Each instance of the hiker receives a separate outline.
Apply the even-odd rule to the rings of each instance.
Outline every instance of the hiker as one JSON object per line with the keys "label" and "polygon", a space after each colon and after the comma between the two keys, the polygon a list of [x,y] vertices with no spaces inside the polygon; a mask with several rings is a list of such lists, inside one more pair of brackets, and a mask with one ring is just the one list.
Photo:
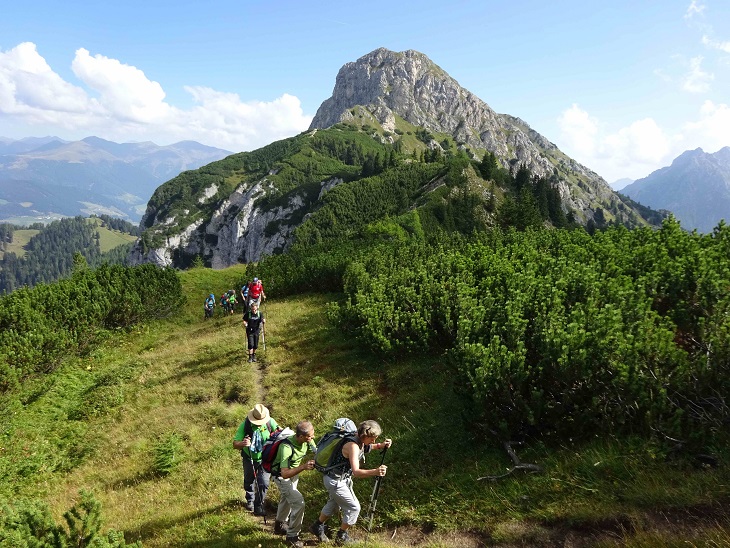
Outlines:
{"label": "hiker", "polygon": [[234,314],[234,311],[236,303],[236,295],[235,290],[232,289],[228,291],[228,297],[229,313],[230,315]]}
{"label": "hiker", "polygon": [[305,470],[312,470],[314,466],[314,460],[302,461],[308,451],[315,452],[316,446],[313,441],[314,435],[314,429],[310,421],[302,421],[297,424],[295,434],[289,437],[279,445],[277,454],[272,467],[272,474],[280,492],[280,498],[275,521],[274,534],[286,534],[286,543],[295,548],[302,548],[304,545],[299,539],[304,517],[305,502],[302,495],[297,488],[300,473]]}
{"label": "hiker", "polygon": [[241,451],[244,478],[245,508],[258,516],[266,516],[263,504],[269,486],[270,474],[261,467],[261,453],[264,443],[278,426],[275,420],[271,418],[268,408],[258,402],[248,413],[246,418],[239,426],[233,440],[233,447]]}
{"label": "hiker", "polygon": [[377,468],[371,469],[360,469],[360,461],[372,450],[381,450],[392,445],[392,440],[388,439],[380,443],[376,443],[377,438],[381,435],[382,429],[376,421],[367,420],[359,424],[356,435],[346,438],[336,462],[337,466],[324,474],[323,479],[324,485],[329,495],[329,499],[321,511],[319,518],[310,527],[310,531],[321,541],[326,543],[329,539],[326,533],[325,522],[339,509],[342,513],[341,524],[335,538],[335,544],[340,545],[348,544],[352,541],[348,534],[347,530],[356,523],[361,509],[360,503],[354,493],[352,482],[353,478],[385,476],[387,469],[387,465],[381,465]]}
{"label": "hiker", "polygon": [[248,362],[256,362],[256,351],[258,347],[259,336],[261,328],[265,329],[265,319],[262,313],[258,312],[258,305],[254,302],[252,302],[248,311],[243,314],[243,322],[246,330],[248,351]]}
{"label": "hiker", "polygon": [[223,293],[220,299],[220,305],[224,315],[228,313],[229,304],[228,301],[228,295],[227,293]]}
{"label": "hiker", "polygon": [[263,298],[264,301],[266,298],[262,283],[262,282],[258,277],[254,277],[252,282],[249,285],[248,298],[249,308],[254,301],[259,307]]}
{"label": "hiker", "polygon": [[204,306],[205,314],[205,319],[213,317],[214,308],[216,304],[215,294],[211,293],[205,300]]}
{"label": "hiker", "polygon": [[248,299],[249,285],[248,283],[244,283],[244,284],[241,288],[241,301],[243,308],[243,312],[245,313],[248,307],[247,304]]}

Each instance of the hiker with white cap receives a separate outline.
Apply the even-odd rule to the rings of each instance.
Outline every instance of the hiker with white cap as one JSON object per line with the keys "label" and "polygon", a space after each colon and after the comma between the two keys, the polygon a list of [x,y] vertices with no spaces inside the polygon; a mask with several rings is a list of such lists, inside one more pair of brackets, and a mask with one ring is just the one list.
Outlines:
{"label": "hiker with white cap", "polygon": [[263,504],[269,486],[270,474],[263,469],[261,464],[263,444],[278,426],[275,420],[271,418],[269,410],[262,403],[257,403],[248,413],[246,418],[239,426],[233,440],[233,447],[241,451],[243,469],[245,498],[246,496],[245,508],[256,515],[265,516]]}

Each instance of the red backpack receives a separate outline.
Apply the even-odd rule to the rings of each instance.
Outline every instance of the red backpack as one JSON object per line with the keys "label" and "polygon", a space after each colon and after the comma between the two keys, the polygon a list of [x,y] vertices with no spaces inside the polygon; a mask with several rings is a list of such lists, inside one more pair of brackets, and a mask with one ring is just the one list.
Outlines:
{"label": "red backpack", "polygon": [[252,282],[249,286],[249,295],[251,298],[258,299],[263,289],[263,287],[261,281],[258,281],[255,283]]}
{"label": "red backpack", "polygon": [[262,450],[262,459],[261,463],[264,470],[278,477],[280,471],[273,471],[272,467],[277,455],[279,447],[282,442],[289,443],[288,438],[296,433],[287,427],[283,428],[279,427],[273,431],[268,439],[264,442]]}

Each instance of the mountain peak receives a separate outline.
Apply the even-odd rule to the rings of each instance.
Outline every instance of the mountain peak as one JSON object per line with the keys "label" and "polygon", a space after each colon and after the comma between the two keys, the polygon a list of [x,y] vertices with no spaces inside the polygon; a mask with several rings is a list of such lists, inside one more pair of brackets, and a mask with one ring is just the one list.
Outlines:
{"label": "mountain peak", "polygon": [[[433,133],[450,135],[461,149],[468,149],[473,157],[480,158],[482,151],[491,151],[504,168],[518,164],[526,166],[535,175],[548,177],[562,170],[593,188],[590,192],[607,198],[611,191],[607,183],[595,173],[562,154],[553,143],[535,131],[525,122],[515,116],[495,113],[483,100],[464,88],[426,55],[415,50],[396,52],[383,48],[379,48],[354,61],[346,63],[338,72],[332,96],[323,102],[312,121],[310,129],[323,129],[341,122],[366,122],[377,121],[387,138],[394,142],[392,134],[412,130],[412,126],[422,127]],[[439,139],[433,139],[427,146],[434,148],[439,146]],[[580,207],[587,211],[589,199]]]}

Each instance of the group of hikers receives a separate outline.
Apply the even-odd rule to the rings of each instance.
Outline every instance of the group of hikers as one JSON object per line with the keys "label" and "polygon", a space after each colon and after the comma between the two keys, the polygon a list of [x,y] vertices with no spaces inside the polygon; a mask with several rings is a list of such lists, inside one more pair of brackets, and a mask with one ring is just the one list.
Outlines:
{"label": "group of hikers", "polygon": [[[233,441],[233,447],[241,451],[243,470],[246,509],[258,516],[266,516],[264,503],[271,477],[281,492],[274,527],[274,534],[285,535],[286,543],[293,548],[301,548],[305,545],[300,539],[304,520],[305,500],[298,488],[299,473],[315,469],[322,473],[324,485],[329,497],[318,517],[308,529],[321,543],[330,541],[330,531],[326,521],[337,512],[341,513],[340,527],[334,536],[335,545],[343,545],[352,542],[347,530],[356,523],[361,510],[360,504],[353,490],[353,478],[373,477],[382,478],[387,473],[387,466],[381,463],[377,468],[368,469],[360,468],[365,455],[373,450],[385,451],[392,443],[390,438],[378,443],[377,439],[382,433],[380,425],[374,420],[363,421],[357,427],[351,419],[343,418],[336,420],[333,429],[322,437],[317,445],[314,441],[315,433],[311,422],[304,420],[297,424],[295,430],[282,429],[271,416],[268,408],[259,403],[249,411],[245,420],[239,426]],[[314,453],[314,459],[304,460],[308,452]]]}
{"label": "group of hikers", "polygon": [[[247,333],[248,362],[256,362],[256,352],[258,348],[260,336],[265,336],[265,321],[264,316],[260,309],[261,302],[265,301],[266,297],[262,282],[258,277],[254,277],[252,281],[243,285],[240,291],[241,301],[243,308],[243,323]],[[235,290],[229,290],[221,296],[221,301],[220,305],[225,315],[233,315],[237,299]],[[216,301],[215,296],[212,292],[205,300],[204,305],[205,319],[213,317]]]}
{"label": "group of hikers", "polygon": [[258,278],[254,276],[253,281],[243,284],[239,294],[233,289],[224,292],[217,303],[215,293],[210,293],[204,302],[204,319],[212,318],[214,314],[214,309],[217,304],[221,307],[221,310],[224,315],[233,315],[240,295],[240,301],[244,313],[250,309],[252,303],[256,303],[257,307],[260,307],[261,301],[266,299],[262,281]]}

